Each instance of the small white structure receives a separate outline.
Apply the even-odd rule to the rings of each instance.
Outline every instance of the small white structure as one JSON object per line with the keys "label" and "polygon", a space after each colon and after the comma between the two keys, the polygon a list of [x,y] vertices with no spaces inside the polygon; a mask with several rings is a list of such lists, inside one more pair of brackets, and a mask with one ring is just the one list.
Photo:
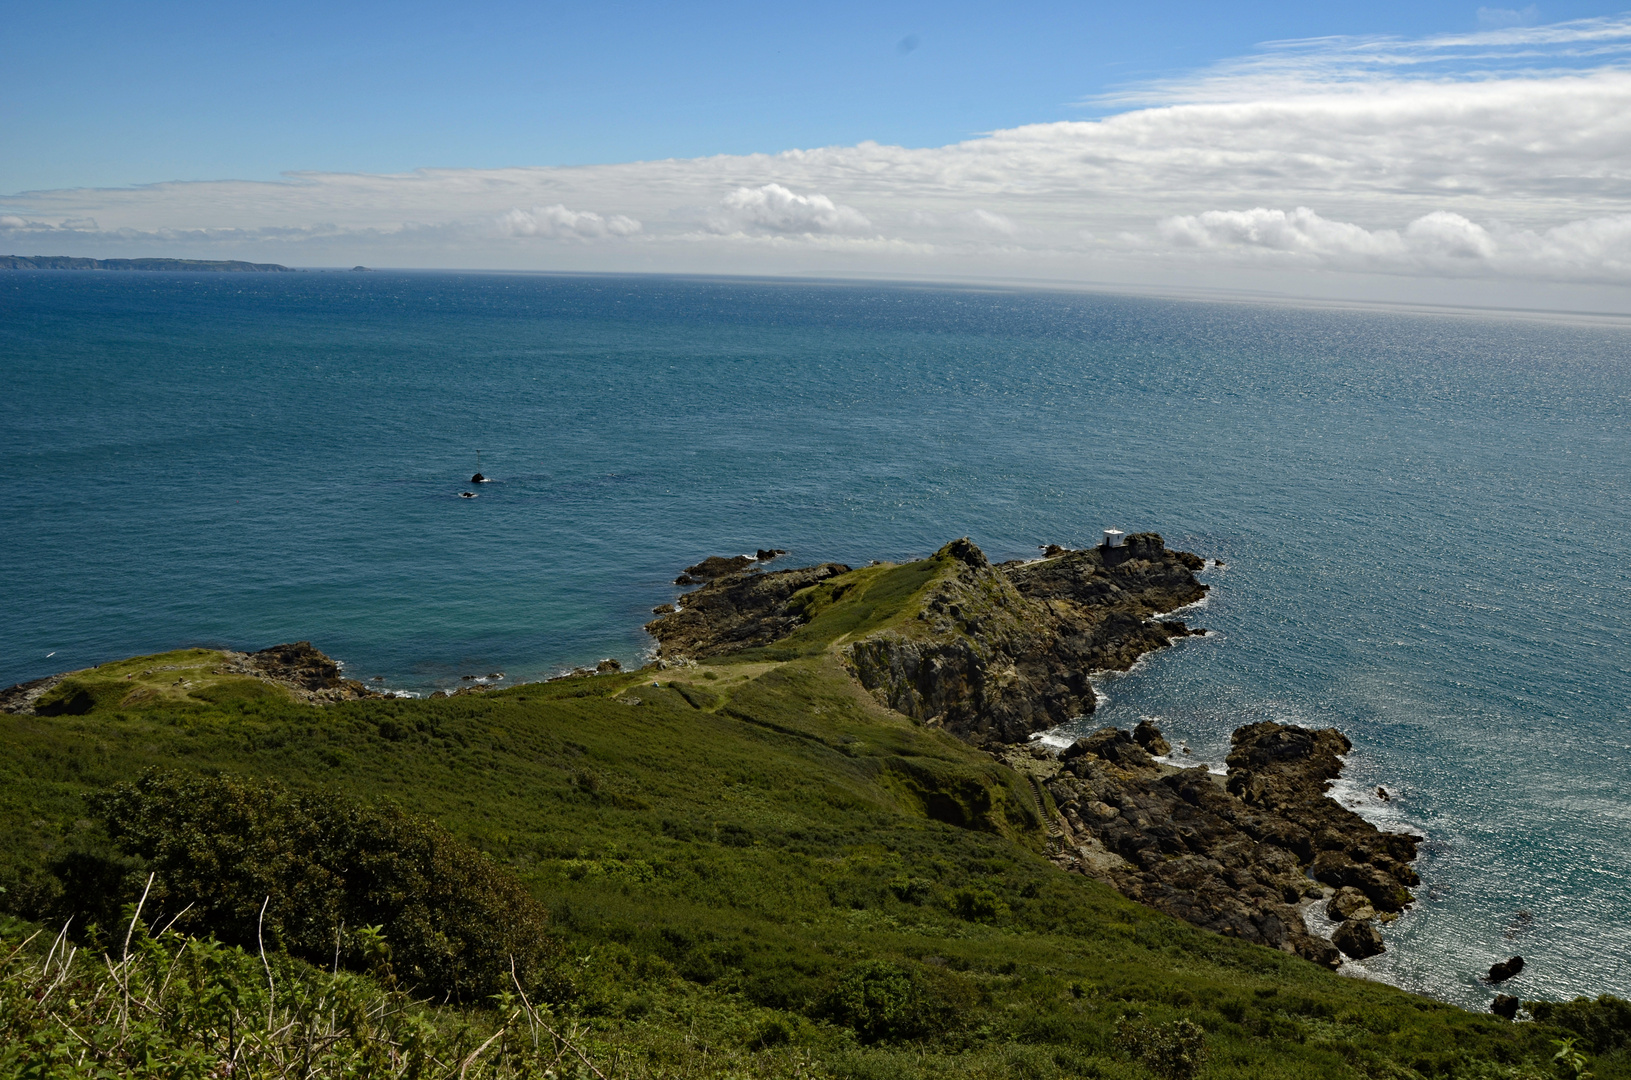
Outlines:
{"label": "small white structure", "polygon": [[1124,537],[1123,530],[1108,528],[1104,530],[1104,539],[1103,546],[1107,548],[1113,548],[1122,546]]}

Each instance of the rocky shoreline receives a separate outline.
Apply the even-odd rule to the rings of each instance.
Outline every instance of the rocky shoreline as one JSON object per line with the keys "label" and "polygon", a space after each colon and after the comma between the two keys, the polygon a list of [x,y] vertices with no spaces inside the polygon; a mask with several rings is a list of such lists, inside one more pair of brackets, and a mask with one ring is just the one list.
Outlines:
{"label": "rocky shoreline", "polygon": [[[1029,778],[1048,830],[1051,857],[1058,866],[1105,881],[1128,897],[1199,926],[1295,954],[1329,967],[1384,951],[1380,928],[1413,902],[1417,837],[1381,831],[1327,796],[1351,745],[1341,733],[1262,722],[1235,730],[1225,776],[1161,762],[1171,750],[1161,732],[1146,721],[1130,732],[1106,726],[1058,753],[1033,741],[1033,736],[1095,712],[1094,672],[1126,670],[1143,655],[1204,631],[1169,615],[1206,597],[1200,556],[1166,548],[1161,535],[1143,532],[1116,546],[1074,550],[1048,545],[1041,559],[992,564],[969,539],[954,540],[920,563],[855,569],[839,563],[771,570],[765,566],[786,553],[770,547],[750,556],[712,557],[687,568],[675,584],[696,585],[645,626],[657,643],[654,668],[670,670],[759,650],[766,660],[790,659],[775,652],[847,592],[886,572],[910,572],[896,618],[857,638],[844,634],[821,644],[880,705],[974,744]],[[284,688],[298,701],[319,705],[387,696],[343,675],[340,665],[305,641],[249,653],[213,652],[212,675],[247,677]],[[99,669],[50,676],[0,691],[0,711],[31,716],[81,713],[71,680]],[[1338,927],[1329,941],[1310,932],[1302,910],[1319,902]],[[586,677],[622,670],[614,659],[560,677]],[[484,682],[431,695],[432,699],[492,690]],[[157,668],[121,677],[152,677]]]}

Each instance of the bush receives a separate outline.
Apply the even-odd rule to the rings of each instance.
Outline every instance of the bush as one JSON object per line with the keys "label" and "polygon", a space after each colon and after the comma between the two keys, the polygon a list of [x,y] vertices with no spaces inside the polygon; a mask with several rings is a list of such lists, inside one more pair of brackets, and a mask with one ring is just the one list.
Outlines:
{"label": "bush", "polygon": [[1199,1073],[1205,1057],[1205,1033],[1199,1026],[1184,1018],[1165,1024],[1153,1024],[1135,1015],[1123,1018],[1118,1022],[1116,1040],[1118,1047],[1163,1080],[1191,1080]]}
{"label": "bush", "polygon": [[[464,1002],[511,989],[511,961],[527,991],[559,992],[552,982],[560,947],[547,933],[547,913],[515,879],[484,855],[463,845],[433,821],[389,805],[372,806],[330,795],[290,792],[276,783],[150,773],[139,780],[87,798],[122,856],[141,860],[134,872],[113,862],[119,857],[77,853],[57,864],[68,895],[90,910],[134,899],[145,869],[156,875],[143,917],[157,926],[174,919],[176,929],[254,950],[261,943],[324,966],[338,961],[358,966],[365,961],[355,931],[381,925],[397,975],[422,993]],[[120,895],[109,895],[114,870],[122,871]]]}
{"label": "bush", "polygon": [[827,998],[824,1011],[828,1017],[854,1030],[863,1042],[915,1038],[943,1033],[953,1019],[954,1005],[946,988],[932,985],[922,973],[888,961],[870,960],[851,967]]}
{"label": "bush", "polygon": [[1524,1006],[1536,1020],[1562,1028],[1572,1033],[1594,1054],[1600,1054],[1631,1045],[1631,1001],[1603,994],[1596,999],[1578,997],[1568,1002],[1525,1002]]}
{"label": "bush", "polygon": [[994,923],[1006,919],[1010,913],[1008,905],[990,889],[980,887],[958,889],[952,896],[952,909],[957,916],[968,921]]}

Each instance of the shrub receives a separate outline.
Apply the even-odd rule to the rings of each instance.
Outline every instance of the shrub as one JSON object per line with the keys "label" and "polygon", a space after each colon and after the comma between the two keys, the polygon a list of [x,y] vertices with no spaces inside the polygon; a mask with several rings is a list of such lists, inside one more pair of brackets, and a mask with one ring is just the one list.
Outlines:
{"label": "shrub", "polygon": [[1181,1019],[1165,1024],[1153,1024],[1136,1015],[1124,1017],[1118,1022],[1116,1040],[1118,1047],[1163,1080],[1191,1080],[1199,1073],[1205,1057],[1205,1034],[1202,1028],[1187,1019]]}
{"label": "shrub", "polygon": [[951,1027],[960,1006],[967,1006],[965,989],[950,974],[934,973],[883,960],[867,960],[846,971],[825,999],[823,1011],[829,1018],[854,1030],[863,1042],[926,1037],[945,1033]]}
{"label": "shrub", "polygon": [[[381,925],[398,976],[423,993],[464,1002],[510,988],[512,958],[525,988],[556,994],[561,988],[551,983],[560,946],[547,934],[547,913],[512,876],[430,820],[389,805],[372,806],[331,795],[291,792],[276,783],[154,773],[87,799],[122,855],[137,857],[156,877],[148,902],[149,922],[174,919],[176,929],[255,950],[262,943],[319,964],[363,962],[355,930]],[[61,860],[56,870],[82,907],[134,899],[142,871],[123,871],[121,896],[110,895],[110,857],[78,853],[73,864]]]}
{"label": "shrub", "polygon": [[1006,918],[1010,914],[1008,905],[991,890],[981,887],[957,889],[952,898],[952,908],[957,916],[969,921],[992,923]]}
{"label": "shrub", "polygon": [[1572,1033],[1594,1054],[1600,1054],[1631,1045],[1631,1001],[1603,994],[1596,999],[1578,997],[1568,1002],[1525,1002],[1524,1006],[1536,1020],[1556,1026]]}

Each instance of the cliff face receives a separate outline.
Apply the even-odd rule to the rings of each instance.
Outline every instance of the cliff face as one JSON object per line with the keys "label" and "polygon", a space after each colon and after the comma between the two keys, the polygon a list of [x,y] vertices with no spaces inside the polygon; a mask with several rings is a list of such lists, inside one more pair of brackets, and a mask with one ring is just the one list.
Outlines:
{"label": "cliff face", "polygon": [[1126,669],[1142,655],[1192,632],[1182,621],[1157,621],[1150,617],[1202,599],[1207,588],[1193,577],[1202,560],[1187,553],[1168,552],[1157,534],[1139,534],[1123,548],[1063,551],[1039,562],[990,565],[978,548],[967,540],[953,541],[936,554],[949,568],[926,592],[914,623],[877,633],[850,644],[845,655],[857,679],[891,708],[928,723],[941,725],[970,741],[1012,743],[1095,710],[1089,671]]}

